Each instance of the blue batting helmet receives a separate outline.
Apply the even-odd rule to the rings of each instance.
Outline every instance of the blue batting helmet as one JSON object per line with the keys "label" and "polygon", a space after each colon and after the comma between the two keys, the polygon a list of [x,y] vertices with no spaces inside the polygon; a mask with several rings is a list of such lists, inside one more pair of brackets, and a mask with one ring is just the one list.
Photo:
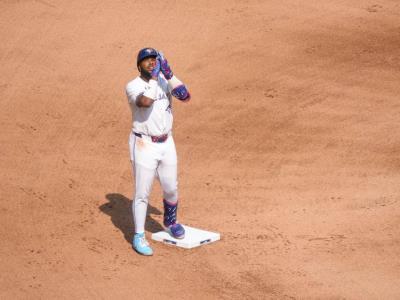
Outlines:
{"label": "blue batting helmet", "polygon": [[140,50],[137,57],[137,66],[139,66],[140,62],[146,58],[149,57],[155,57],[159,54],[158,53],[154,48],[144,48]]}

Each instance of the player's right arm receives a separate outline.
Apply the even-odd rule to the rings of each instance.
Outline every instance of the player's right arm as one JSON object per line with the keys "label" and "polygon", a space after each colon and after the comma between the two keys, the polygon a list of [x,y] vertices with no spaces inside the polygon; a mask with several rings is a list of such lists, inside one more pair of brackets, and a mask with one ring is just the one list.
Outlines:
{"label": "player's right arm", "polygon": [[155,100],[145,96],[143,94],[139,96],[138,96],[135,102],[138,107],[149,107],[153,104]]}
{"label": "player's right arm", "polygon": [[150,87],[144,91],[143,87],[138,86],[134,84],[128,84],[126,88],[126,93],[128,98],[128,102],[130,103],[134,103],[139,107],[146,107],[144,108],[150,107],[155,101],[157,94],[158,81],[152,79],[149,82]]}

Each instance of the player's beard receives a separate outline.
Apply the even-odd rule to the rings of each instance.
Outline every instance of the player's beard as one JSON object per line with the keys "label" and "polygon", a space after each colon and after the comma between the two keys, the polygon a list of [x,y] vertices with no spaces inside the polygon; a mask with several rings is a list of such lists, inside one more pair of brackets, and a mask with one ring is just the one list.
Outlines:
{"label": "player's beard", "polygon": [[151,73],[147,71],[142,69],[141,72],[141,76],[148,80],[150,80],[152,78]]}

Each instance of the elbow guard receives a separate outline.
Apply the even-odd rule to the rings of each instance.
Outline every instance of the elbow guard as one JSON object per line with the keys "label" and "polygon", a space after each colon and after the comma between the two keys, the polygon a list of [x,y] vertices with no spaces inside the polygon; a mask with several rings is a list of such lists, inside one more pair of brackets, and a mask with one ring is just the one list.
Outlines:
{"label": "elbow guard", "polygon": [[184,101],[189,101],[190,99],[190,94],[187,89],[185,85],[175,76],[172,76],[172,78],[168,80],[168,85],[171,90],[171,94],[179,100]]}
{"label": "elbow guard", "polygon": [[185,85],[182,84],[174,88],[171,92],[171,94],[179,100],[184,101],[189,101],[190,99],[190,94],[187,89]]}

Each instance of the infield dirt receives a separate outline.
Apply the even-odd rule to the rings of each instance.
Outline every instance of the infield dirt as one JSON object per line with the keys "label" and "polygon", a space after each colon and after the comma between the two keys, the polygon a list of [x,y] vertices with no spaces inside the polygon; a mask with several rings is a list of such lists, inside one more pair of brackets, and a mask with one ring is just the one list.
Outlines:
{"label": "infield dirt", "polygon": [[[0,2],[0,108],[1,112],[0,151],[0,299],[400,299],[400,101],[400,3],[394,0],[312,1],[73,1],[28,0]],[[135,58],[138,50],[148,45],[163,50],[174,71],[189,87],[193,99],[188,103],[174,102],[174,134],[179,160],[180,221],[187,225],[220,232],[222,241],[189,251],[153,242],[155,255],[151,258],[138,256],[131,248],[133,225],[130,207],[134,190],[128,151],[131,116],[124,90],[126,83],[137,75]],[[146,234],[162,229],[162,205],[159,184],[154,184]]]}

